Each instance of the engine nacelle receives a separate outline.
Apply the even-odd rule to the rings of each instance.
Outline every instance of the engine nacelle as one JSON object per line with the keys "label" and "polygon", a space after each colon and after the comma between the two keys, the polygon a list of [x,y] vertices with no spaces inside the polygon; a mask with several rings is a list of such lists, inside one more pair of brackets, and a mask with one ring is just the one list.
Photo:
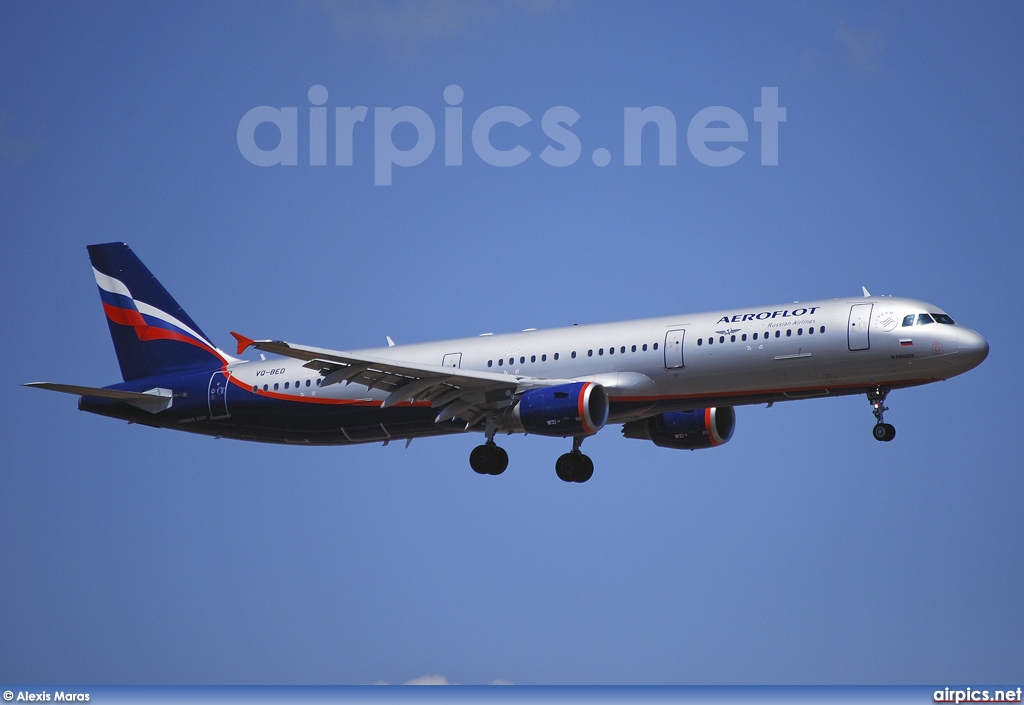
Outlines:
{"label": "engine nacelle", "polygon": [[523,394],[511,411],[512,421],[528,433],[550,436],[570,436],[591,435],[602,429],[608,420],[609,404],[607,393],[602,385],[591,382],[579,382],[568,384],[529,390]]}
{"label": "engine nacelle", "polygon": [[732,407],[712,408],[681,412],[668,412],[624,424],[622,432],[625,437],[652,441],[656,445],[660,447],[691,450],[722,445],[730,440],[735,429],[735,412]]}

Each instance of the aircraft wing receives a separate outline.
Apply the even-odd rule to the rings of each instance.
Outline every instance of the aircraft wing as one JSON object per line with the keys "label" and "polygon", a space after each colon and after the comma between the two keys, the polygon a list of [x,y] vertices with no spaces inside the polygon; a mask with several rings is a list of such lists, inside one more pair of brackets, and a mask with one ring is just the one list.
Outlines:
{"label": "aircraft wing", "polygon": [[403,401],[430,402],[431,406],[440,409],[436,422],[457,418],[467,421],[467,429],[485,417],[488,412],[507,406],[524,389],[567,383],[572,381],[493,373],[438,366],[292,344],[282,341],[254,340],[233,332],[238,344],[238,355],[250,347],[275,354],[305,361],[304,367],[317,370],[324,375],[321,387],[339,383],[355,383],[390,393],[382,403],[382,409]]}

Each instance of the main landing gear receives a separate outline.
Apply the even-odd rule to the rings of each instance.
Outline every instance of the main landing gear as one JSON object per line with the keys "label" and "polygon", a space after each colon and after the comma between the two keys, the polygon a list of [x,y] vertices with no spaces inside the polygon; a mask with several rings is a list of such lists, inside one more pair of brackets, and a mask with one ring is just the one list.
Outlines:
{"label": "main landing gear", "polygon": [[[588,481],[594,474],[594,462],[579,450],[584,439],[582,435],[573,438],[573,450],[559,457],[555,464],[556,474],[562,481],[580,483]],[[482,475],[500,475],[506,470],[509,460],[506,451],[494,443],[494,429],[488,429],[486,443],[474,448],[470,454],[470,465],[475,472]]]}
{"label": "main landing gear", "polygon": [[872,431],[873,436],[876,440],[887,442],[892,441],[896,435],[896,430],[894,426],[883,421],[883,413],[889,409],[884,404],[889,390],[877,388],[872,392],[867,392],[867,400],[872,404],[873,412],[877,422]]}
{"label": "main landing gear", "polygon": [[479,474],[486,475],[501,475],[508,466],[509,459],[506,451],[494,443],[494,436],[499,428],[489,418],[485,426],[485,444],[475,447],[470,455],[470,464],[473,470]]}
{"label": "main landing gear", "polygon": [[493,439],[489,439],[485,444],[475,447],[470,455],[470,465],[475,472],[484,475],[499,475],[504,472],[508,465],[509,459],[506,451],[494,443]]}
{"label": "main landing gear", "polygon": [[573,438],[573,450],[559,457],[555,464],[556,474],[562,481],[581,483],[588,481],[594,474],[594,465],[591,459],[580,451],[580,447],[584,439],[582,435]]}

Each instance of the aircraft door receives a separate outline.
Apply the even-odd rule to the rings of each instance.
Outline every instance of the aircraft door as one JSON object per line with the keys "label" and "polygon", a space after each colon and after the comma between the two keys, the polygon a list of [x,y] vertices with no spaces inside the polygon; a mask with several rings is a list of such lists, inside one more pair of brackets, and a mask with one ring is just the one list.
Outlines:
{"label": "aircraft door", "polygon": [[461,365],[461,359],[462,353],[449,353],[444,355],[442,363],[442,366],[448,368],[453,368],[458,369]]}
{"label": "aircraft door", "polygon": [[855,304],[851,306],[848,329],[848,346],[850,351],[866,350],[870,348],[869,332],[869,328],[873,304]]}
{"label": "aircraft door", "polygon": [[224,371],[217,371],[211,376],[208,393],[208,404],[210,419],[212,420],[226,418],[230,416],[227,406],[227,389],[228,383]]}
{"label": "aircraft door", "polygon": [[683,353],[684,329],[667,331],[664,347],[665,368],[668,369],[684,368],[683,357]]}

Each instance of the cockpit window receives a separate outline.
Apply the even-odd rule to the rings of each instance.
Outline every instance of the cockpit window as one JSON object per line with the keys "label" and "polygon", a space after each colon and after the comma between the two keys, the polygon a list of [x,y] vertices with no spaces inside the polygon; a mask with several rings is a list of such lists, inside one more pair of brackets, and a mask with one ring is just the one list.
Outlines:
{"label": "cockpit window", "polygon": [[933,313],[932,316],[936,322],[943,324],[947,324],[951,325],[955,324],[954,320],[946,314],[938,313]]}
{"label": "cockpit window", "polygon": [[933,318],[929,314],[925,313],[920,313],[918,316],[918,325],[930,324],[934,322]]}
{"label": "cockpit window", "polygon": [[916,316],[915,314],[910,314],[905,316],[902,323],[902,326],[905,327],[913,326]]}

